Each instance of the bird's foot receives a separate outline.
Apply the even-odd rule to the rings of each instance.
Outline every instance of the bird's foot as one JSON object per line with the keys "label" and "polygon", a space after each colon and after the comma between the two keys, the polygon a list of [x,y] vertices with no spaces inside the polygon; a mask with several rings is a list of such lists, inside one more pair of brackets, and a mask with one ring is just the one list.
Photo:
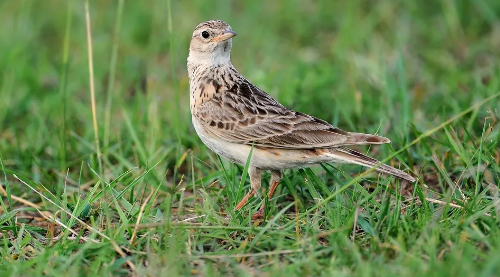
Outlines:
{"label": "bird's foot", "polygon": [[243,198],[236,206],[234,210],[235,211],[240,210],[247,202],[256,192],[254,189],[251,189]]}
{"label": "bird's foot", "polygon": [[263,219],[264,219],[265,215],[265,204],[262,204],[262,205],[258,211],[252,215],[252,220]]}

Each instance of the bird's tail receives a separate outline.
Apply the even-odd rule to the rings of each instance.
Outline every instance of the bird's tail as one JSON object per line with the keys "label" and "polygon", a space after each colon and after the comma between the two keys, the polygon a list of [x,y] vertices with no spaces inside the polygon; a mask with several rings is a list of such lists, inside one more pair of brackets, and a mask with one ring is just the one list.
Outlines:
{"label": "bird's tail", "polygon": [[[338,147],[329,149],[330,155],[336,160],[340,160],[349,163],[357,164],[371,168],[380,162],[380,161],[353,150],[343,147]],[[411,182],[416,182],[415,178],[408,174],[400,170],[384,164],[381,164],[374,169],[380,172],[386,173]]]}

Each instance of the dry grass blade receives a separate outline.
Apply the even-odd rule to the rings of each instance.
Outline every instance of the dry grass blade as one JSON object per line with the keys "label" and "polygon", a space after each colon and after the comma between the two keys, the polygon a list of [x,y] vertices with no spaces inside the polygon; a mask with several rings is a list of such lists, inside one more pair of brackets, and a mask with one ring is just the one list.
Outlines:
{"label": "dry grass blade", "polygon": [[[17,196],[11,195],[11,197],[12,199],[25,205],[36,209],[40,209],[42,208],[38,205],[22,198]],[[6,197],[7,196],[7,192],[4,189],[1,183],[0,184],[0,194]],[[3,207],[0,207],[0,212],[2,212]]]}
{"label": "dry grass blade", "polygon": [[88,53],[89,75],[89,80],[91,101],[91,105],[93,120],[94,135],[95,139],[96,149],[99,167],[99,171],[102,176],[102,168],[101,153],[100,149],[98,127],[97,122],[96,107],[95,94],[94,77],[93,64],[92,43],[91,28],[89,8],[88,0],[86,0],[85,3],[86,32],[87,39]]}
{"label": "dry grass blade", "polygon": [[149,201],[153,195],[155,191],[153,190],[152,189],[150,193],[148,196],[144,201],[144,202],[141,206],[137,220],[130,240],[130,243],[132,246],[137,235],[137,230],[138,232],[140,222],[142,218],[144,211],[145,208]]}
{"label": "dry grass blade", "polygon": [[437,204],[442,205],[449,205],[451,207],[456,208],[463,209],[463,207],[459,205],[443,201],[435,199],[429,198],[428,197],[424,199],[426,199],[426,201]]}

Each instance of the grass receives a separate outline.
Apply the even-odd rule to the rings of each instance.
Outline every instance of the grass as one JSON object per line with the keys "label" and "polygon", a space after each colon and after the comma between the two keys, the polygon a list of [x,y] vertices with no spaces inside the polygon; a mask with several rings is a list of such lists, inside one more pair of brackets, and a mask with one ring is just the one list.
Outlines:
{"label": "grass", "polygon": [[[491,0],[455,1],[303,1],[88,1],[90,21],[86,21],[85,1],[28,1],[8,0],[0,2],[0,135],[0,276],[159,276],[282,275],[363,276],[497,276],[500,271],[500,209],[498,185],[500,181],[500,78],[500,2]],[[343,129],[379,134],[392,138],[392,145],[358,149],[413,173],[419,180],[414,186],[355,166],[329,164],[284,172],[284,179],[270,203],[265,221],[252,222],[249,215],[260,207],[262,197],[255,198],[240,213],[232,210],[250,186],[242,168],[217,157],[201,143],[191,124],[189,108],[189,86],[185,66],[191,32],[199,22],[209,19],[222,19],[230,23],[238,35],[233,42],[232,62],[247,78],[290,107],[322,118]],[[92,41],[92,60],[88,56],[87,22]],[[91,101],[91,87],[95,93],[95,101]]]}

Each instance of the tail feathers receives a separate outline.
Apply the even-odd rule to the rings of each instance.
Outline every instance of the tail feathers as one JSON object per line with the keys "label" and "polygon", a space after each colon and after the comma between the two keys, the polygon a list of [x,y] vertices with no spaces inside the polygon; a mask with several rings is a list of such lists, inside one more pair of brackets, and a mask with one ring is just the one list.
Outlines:
{"label": "tail feathers", "polygon": [[[380,161],[365,155],[359,152],[347,148],[341,147],[329,149],[330,154],[334,156],[336,159],[344,161],[347,163],[351,163],[360,165],[365,166],[371,168],[380,163]],[[408,174],[400,170],[384,164],[381,164],[375,168],[375,170],[384,173],[392,175],[402,179],[407,180],[411,182],[416,182],[415,178]]]}

